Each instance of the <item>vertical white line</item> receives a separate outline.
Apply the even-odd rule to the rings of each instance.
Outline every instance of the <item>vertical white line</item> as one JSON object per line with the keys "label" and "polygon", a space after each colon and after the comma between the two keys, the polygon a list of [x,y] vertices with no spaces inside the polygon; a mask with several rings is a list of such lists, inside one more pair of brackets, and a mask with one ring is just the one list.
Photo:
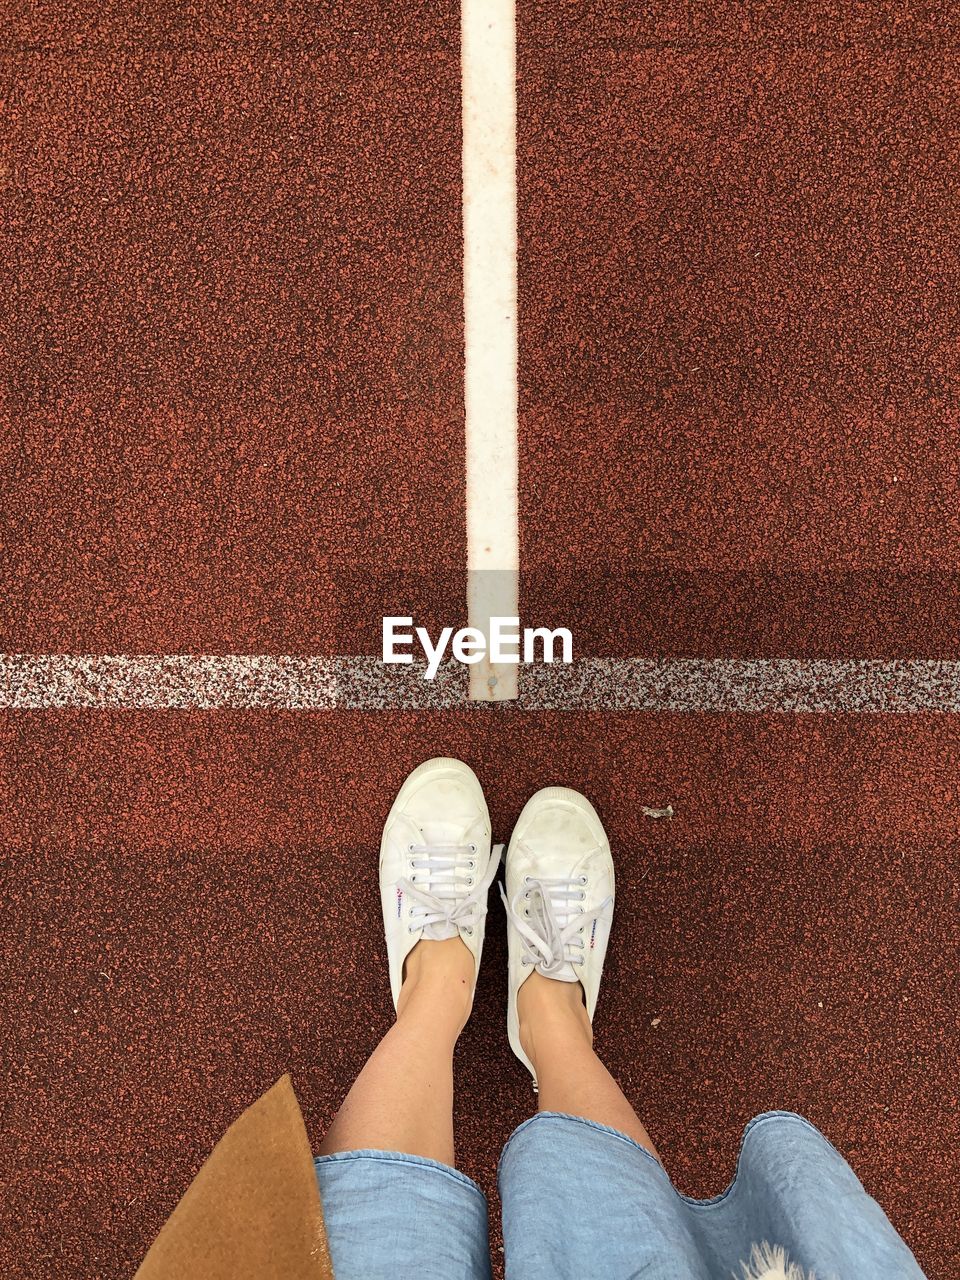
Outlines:
{"label": "vertical white line", "polygon": [[[495,616],[518,617],[519,552],[517,496],[517,240],[516,209],[516,67],[515,0],[462,0],[461,27],[462,77],[466,458],[466,512],[468,555],[468,623],[489,635],[489,619]],[[484,661],[470,667],[470,698],[495,701],[517,697],[517,666]]]}

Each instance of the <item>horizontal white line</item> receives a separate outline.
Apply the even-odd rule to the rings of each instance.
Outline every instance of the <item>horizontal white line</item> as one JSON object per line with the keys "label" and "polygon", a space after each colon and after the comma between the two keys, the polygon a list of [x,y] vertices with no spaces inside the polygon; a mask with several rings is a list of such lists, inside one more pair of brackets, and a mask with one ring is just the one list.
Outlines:
{"label": "horizontal white line", "polygon": [[[456,663],[444,664],[433,682],[422,679],[423,666],[387,666],[374,656],[216,655],[100,655],[0,654],[0,710],[111,709],[445,710],[485,705],[468,700],[468,668]],[[519,701],[498,704],[500,714],[518,710],[599,710],[604,711],[850,713],[875,712],[960,712],[960,660],[797,659],[644,659],[586,658],[567,665],[521,667]]]}
{"label": "horizontal white line", "polygon": [[523,677],[521,704],[532,709],[579,709],[694,712],[960,712],[960,660],[805,659],[641,659],[593,658],[562,666],[526,668]]}
{"label": "horizontal white line", "polygon": [[432,682],[422,678],[423,667],[387,666],[374,656],[218,655],[44,655],[0,655],[0,707],[16,709],[96,708],[167,709],[279,709],[304,710],[401,708],[424,709],[459,705],[466,697],[466,667],[443,667]]}

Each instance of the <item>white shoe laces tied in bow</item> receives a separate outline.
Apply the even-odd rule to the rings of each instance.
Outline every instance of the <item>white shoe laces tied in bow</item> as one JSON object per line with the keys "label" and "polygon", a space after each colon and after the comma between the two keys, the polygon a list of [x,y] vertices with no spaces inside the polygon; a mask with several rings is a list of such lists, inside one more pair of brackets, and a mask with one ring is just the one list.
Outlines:
{"label": "white shoe laces tied in bow", "polygon": [[613,897],[609,896],[597,906],[588,908],[581,905],[585,899],[586,875],[572,877],[524,877],[524,886],[517,894],[511,906],[501,885],[501,894],[507,914],[519,933],[523,948],[522,965],[534,965],[545,977],[559,977],[566,965],[580,966],[584,963],[586,926],[599,919],[612,906]]}
{"label": "white shoe laces tied in bow", "polygon": [[479,853],[477,844],[422,844],[412,843],[406,847],[411,858],[411,875],[398,881],[397,888],[408,895],[418,906],[411,910],[411,921],[408,927],[411,933],[423,928],[426,936],[440,939],[456,936],[462,927],[468,934],[482,921],[487,909],[487,896],[500,862],[503,844],[494,846],[483,874],[478,876]]}

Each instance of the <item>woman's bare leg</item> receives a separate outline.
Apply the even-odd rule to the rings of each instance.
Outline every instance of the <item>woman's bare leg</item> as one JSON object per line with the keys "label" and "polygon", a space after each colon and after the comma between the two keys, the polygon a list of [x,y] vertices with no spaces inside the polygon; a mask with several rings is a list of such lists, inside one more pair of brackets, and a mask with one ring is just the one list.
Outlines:
{"label": "woman's bare leg", "polygon": [[631,1137],[659,1159],[651,1138],[612,1076],[592,1049],[592,1028],[584,1006],[580,984],[557,981],[533,972],[518,991],[518,1010],[521,1044],[536,1069],[539,1091],[539,1110],[555,1111],[585,1118],[616,1129]]}
{"label": "woman's bare leg", "polygon": [[362,1148],[395,1151],[428,1157],[449,1165],[454,1165],[453,1104],[453,1049],[470,1013],[474,976],[474,959],[459,937],[443,941],[421,940],[407,957],[396,1022],[380,1042],[354,1082],[320,1148],[320,1155]]}

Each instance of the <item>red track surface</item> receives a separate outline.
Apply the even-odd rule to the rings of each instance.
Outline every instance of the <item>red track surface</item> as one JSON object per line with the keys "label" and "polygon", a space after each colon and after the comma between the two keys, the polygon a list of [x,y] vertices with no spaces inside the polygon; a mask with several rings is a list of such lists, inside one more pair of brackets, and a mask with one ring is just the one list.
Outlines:
{"label": "red track surface", "polygon": [[[371,886],[382,820],[405,771],[433,751],[461,753],[487,785],[496,836],[503,839],[532,788],[561,780],[588,791],[609,827],[618,862],[618,920],[598,1023],[598,1045],[639,1107],[682,1190],[703,1195],[719,1191],[731,1175],[741,1125],[766,1107],[800,1108],[843,1150],[936,1280],[956,1274],[960,1197],[952,1168],[958,1141],[955,924],[960,892],[954,849],[960,839],[960,731],[954,719],[791,717],[372,715],[162,714],[25,714],[4,723],[4,743],[19,786],[3,803],[13,862],[14,1007],[4,1031],[22,1093],[9,1118],[23,1170],[7,1201],[6,1275],[125,1277],[222,1127],[273,1078],[290,1067],[316,1141],[346,1086],[390,1020],[377,902]],[[497,1146],[534,1103],[528,1080],[505,1044],[505,943],[500,912],[494,910],[475,1016],[460,1048],[459,1160],[491,1192]],[[671,824],[638,817],[638,805],[672,802],[677,813]]]}
{"label": "red track surface", "polygon": [[[389,1018],[373,869],[381,823],[404,772],[428,754],[461,754],[487,784],[498,839],[535,786],[561,781],[587,790],[609,826],[618,862],[618,918],[597,1043],[642,1113],[682,1190],[708,1195],[730,1179],[742,1123],[768,1106],[801,1109],[845,1152],[935,1280],[953,1278],[960,1262],[957,1063],[960,729],[952,718],[515,715],[23,713],[1,717],[0,828],[11,872],[3,1049],[18,1093],[7,1120],[21,1173],[5,1204],[0,1270],[17,1280],[120,1280],[128,1275],[216,1137],[244,1104],[290,1067],[315,1140]],[[371,652],[383,607],[455,622],[464,594],[457,7],[363,5],[282,16],[207,6],[197,23],[116,3],[82,11],[51,3],[14,18],[4,61],[4,251],[15,281],[0,312],[5,357],[0,642],[3,651]],[[945,576],[957,572],[957,366],[956,17],[900,5],[805,6],[802,25],[777,4],[660,5],[634,21],[552,4],[520,5],[521,507],[527,607],[573,626],[584,652],[874,656],[958,653]],[[474,1019],[460,1049],[460,1162],[490,1190],[498,1145],[534,1100],[504,1040],[504,937],[495,911]],[[637,806],[673,803],[671,824],[640,819]],[[574,596],[565,577],[587,565],[589,583]]]}
{"label": "red track surface", "polygon": [[4,500],[1,630],[5,651],[178,652],[354,652],[363,647],[352,600],[362,593],[379,620],[400,567],[420,571],[409,592],[419,614],[436,619],[434,600],[464,595],[463,438],[458,9],[408,6],[403,25],[336,5],[325,16],[322,35],[305,21],[235,27],[226,19],[186,34],[162,21],[142,30],[119,5],[100,19],[59,30],[52,17],[23,31],[24,53],[6,55],[5,254],[13,284],[0,318],[0,339],[11,371],[3,386],[4,470],[13,478]]}
{"label": "red track surface", "polygon": [[[519,151],[523,557],[532,609],[546,617],[562,617],[574,591],[580,642],[591,652],[646,654],[956,656],[960,528],[958,287],[960,283],[959,68],[956,15],[921,18],[910,5],[819,6],[660,4],[645,24],[622,18],[613,4],[584,16],[552,3],[521,5]],[[711,14],[690,27],[681,18],[689,9]]]}

